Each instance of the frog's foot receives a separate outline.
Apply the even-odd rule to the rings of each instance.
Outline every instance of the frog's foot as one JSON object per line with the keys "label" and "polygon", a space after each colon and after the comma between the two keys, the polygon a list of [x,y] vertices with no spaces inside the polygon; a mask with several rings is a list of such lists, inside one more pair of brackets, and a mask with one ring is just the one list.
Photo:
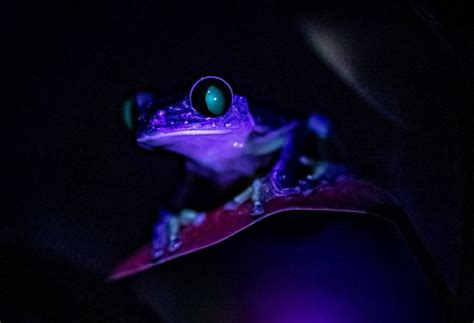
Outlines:
{"label": "frog's foot", "polygon": [[307,175],[307,176],[303,178],[298,181],[298,184],[301,190],[301,193],[305,196],[309,195],[314,189],[316,186],[318,181],[311,175]]}
{"label": "frog's foot", "polygon": [[167,240],[168,232],[167,225],[168,227],[168,217],[172,215],[166,211],[160,212],[158,221],[154,224],[153,228],[152,241],[152,248],[151,255],[152,261],[156,261],[160,259],[163,255],[168,242]]}
{"label": "frog's foot", "polygon": [[159,211],[158,221],[154,224],[153,228],[152,241],[152,248],[151,255],[152,261],[156,261],[160,259],[164,254],[168,244],[168,224],[173,214],[165,210]]}
{"label": "frog's foot", "polygon": [[180,223],[179,216],[172,216],[169,218],[168,225],[168,250],[169,252],[173,252],[177,250],[182,244],[182,243],[180,235]]}
{"label": "frog's foot", "polygon": [[202,224],[206,217],[206,212],[199,212],[194,210],[188,209],[184,209],[179,212],[178,216],[180,225],[183,226],[192,225],[196,226]]}
{"label": "frog's foot", "polygon": [[169,252],[174,252],[182,245],[180,234],[182,227],[190,225],[200,225],[205,219],[206,214],[203,212],[199,212],[188,209],[183,209],[177,215],[165,210],[161,210],[158,222],[153,226],[152,249],[152,258],[155,262],[162,257],[166,250]]}
{"label": "frog's foot", "polygon": [[271,174],[270,176],[263,179],[258,179],[253,182],[252,189],[252,194],[251,198],[253,203],[253,209],[251,215],[256,216],[263,214],[265,205],[268,201],[276,197],[283,196],[287,196],[301,194],[302,192],[300,185],[295,185],[289,184],[287,176],[284,172],[276,171]]}
{"label": "frog's foot", "polygon": [[239,206],[248,201],[251,200],[253,204],[251,215],[256,216],[263,214],[264,210],[263,206],[264,202],[264,183],[269,181],[263,178],[256,178],[251,185],[224,205],[224,209],[229,211],[236,210]]}
{"label": "frog's foot", "polygon": [[251,198],[253,205],[251,213],[251,216],[255,217],[263,214],[265,210],[264,209],[264,195],[265,191],[263,190],[265,181],[261,179],[256,179],[252,184],[252,191]]}
{"label": "frog's foot", "polygon": [[317,161],[313,166],[313,172],[311,175],[312,178],[317,181],[317,180],[321,179],[327,174],[329,169],[330,169],[331,164],[329,162],[325,161]]}
{"label": "frog's foot", "polygon": [[309,159],[307,165],[312,167],[312,173],[297,181],[300,188],[302,194],[306,196],[310,194],[314,189],[324,178],[330,166],[330,163],[323,161],[311,161],[309,164]]}
{"label": "frog's foot", "polygon": [[277,176],[258,178],[254,180],[250,186],[229,202],[225,204],[224,209],[227,210],[234,210],[244,203],[250,200],[252,203],[252,209],[250,215],[254,217],[262,215],[265,211],[265,204],[274,197],[292,195],[301,193],[300,187],[286,187],[282,185],[280,176]]}

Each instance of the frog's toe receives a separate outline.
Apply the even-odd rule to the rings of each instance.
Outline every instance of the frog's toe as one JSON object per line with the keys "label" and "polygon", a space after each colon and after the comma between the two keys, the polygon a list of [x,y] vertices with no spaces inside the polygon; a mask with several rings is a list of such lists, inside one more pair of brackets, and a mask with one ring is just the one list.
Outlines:
{"label": "frog's toe", "polygon": [[301,155],[298,160],[301,165],[306,166],[313,167],[316,162],[310,157],[305,155]]}
{"label": "frog's toe", "polygon": [[255,201],[251,212],[251,216],[254,217],[262,215],[264,212],[265,211],[262,203],[258,201]]}
{"label": "frog's toe", "polygon": [[152,262],[156,262],[160,260],[164,254],[164,249],[162,248],[157,249],[153,248],[152,250],[151,259]]}
{"label": "frog's toe", "polygon": [[325,175],[326,175],[330,167],[330,163],[326,161],[321,161],[316,163],[313,170],[313,174],[311,176],[316,180],[321,178]]}
{"label": "frog's toe", "polygon": [[235,210],[241,205],[252,197],[253,191],[253,185],[250,186],[246,188],[246,189],[236,196],[230,201],[225,204],[224,207],[225,210],[231,211]]}
{"label": "frog's toe", "polygon": [[251,199],[253,206],[251,213],[251,216],[258,216],[264,213],[264,206],[263,204],[265,200],[265,192],[266,190],[264,184],[264,179],[255,179],[252,184],[252,188]]}
{"label": "frog's toe", "polygon": [[206,213],[204,212],[199,212],[194,210],[188,209],[184,209],[179,212],[178,216],[179,220],[179,224],[183,226],[192,225],[199,225],[204,221],[206,217]]}
{"label": "frog's toe", "polygon": [[204,212],[197,212],[196,216],[193,221],[193,225],[197,226],[201,224],[205,221],[206,217],[206,213]]}
{"label": "frog's toe", "polygon": [[331,123],[328,117],[325,116],[321,114],[312,113],[308,119],[307,124],[309,129],[314,133],[321,139],[327,139],[331,133]]}
{"label": "frog's toe", "polygon": [[168,214],[162,214],[159,219],[157,223],[155,223],[153,227],[152,244],[152,248],[151,255],[152,261],[156,261],[160,259],[163,255],[166,247],[167,242],[168,232],[167,228]]}
{"label": "frog's toe", "polygon": [[238,203],[232,200],[232,201],[227,202],[224,206],[224,210],[229,211],[233,211],[237,209],[239,205]]}
{"label": "frog's toe", "polygon": [[312,175],[307,175],[307,176],[303,178],[298,181],[298,185],[302,194],[306,196],[307,195],[311,193],[314,189],[316,187],[317,181]]}
{"label": "frog's toe", "polygon": [[178,216],[172,216],[168,218],[168,250],[169,252],[173,252],[177,250],[181,245],[180,230],[180,220]]}
{"label": "frog's toe", "polygon": [[169,252],[173,252],[177,250],[181,247],[182,243],[181,239],[178,237],[174,237],[169,240],[168,250]]}

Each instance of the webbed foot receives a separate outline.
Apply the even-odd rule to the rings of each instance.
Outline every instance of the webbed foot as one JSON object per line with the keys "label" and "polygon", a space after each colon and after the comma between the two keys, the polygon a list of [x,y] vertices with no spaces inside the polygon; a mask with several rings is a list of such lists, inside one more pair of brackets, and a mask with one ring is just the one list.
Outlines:
{"label": "webbed foot", "polygon": [[264,209],[263,205],[265,201],[264,198],[264,184],[267,180],[260,178],[258,178],[253,181],[251,185],[224,205],[224,209],[229,211],[237,209],[241,205],[249,200],[251,200],[253,204],[251,214],[251,216],[258,216],[264,213]]}

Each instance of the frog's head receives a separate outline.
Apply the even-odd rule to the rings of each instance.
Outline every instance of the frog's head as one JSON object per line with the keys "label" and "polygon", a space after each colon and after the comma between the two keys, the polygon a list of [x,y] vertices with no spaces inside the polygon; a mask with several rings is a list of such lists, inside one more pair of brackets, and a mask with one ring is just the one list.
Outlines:
{"label": "frog's head", "polygon": [[[246,139],[255,126],[254,120],[249,110],[246,98],[234,94],[229,84],[223,79],[213,76],[208,76],[200,79],[192,86],[188,95],[171,103],[163,104],[150,93],[138,93],[133,100],[136,111],[136,140],[141,147],[149,150],[159,147],[176,152],[203,164],[232,159],[242,153]],[[124,111],[125,115],[130,115],[131,104]]]}

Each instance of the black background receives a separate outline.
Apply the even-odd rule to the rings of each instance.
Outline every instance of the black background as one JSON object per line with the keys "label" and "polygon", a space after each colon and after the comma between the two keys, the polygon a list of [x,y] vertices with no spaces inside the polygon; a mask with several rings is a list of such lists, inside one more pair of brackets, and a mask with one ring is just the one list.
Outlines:
{"label": "black background", "polygon": [[[4,103],[4,179],[6,225],[2,229],[7,265],[6,303],[13,314],[24,319],[47,318],[58,310],[60,320],[67,320],[71,311],[82,312],[85,317],[153,319],[152,311],[139,302],[125,285],[103,285],[102,280],[117,262],[147,240],[155,208],[173,197],[181,178],[181,164],[172,156],[140,151],[122,125],[119,112],[122,101],[134,91],[146,89],[165,94],[186,88],[195,78],[215,73],[230,81],[234,90],[283,114],[302,116],[313,110],[324,112],[332,118],[348,151],[348,160],[364,176],[391,190],[401,201],[454,293],[455,317],[472,319],[473,279],[469,202],[466,188],[473,182],[469,159],[472,106],[472,17],[461,2],[426,3],[422,1],[379,4],[375,2],[318,2],[310,6],[302,3],[230,2],[222,3],[202,1],[196,3],[147,1],[128,4],[34,4],[18,3],[3,12],[5,78],[7,99]],[[301,17],[322,21],[334,34],[343,51],[347,51],[356,76],[353,83],[344,82],[336,70],[315,54],[305,40],[298,22]],[[100,301],[106,308],[93,306]],[[56,305],[51,299],[63,300]]]}

